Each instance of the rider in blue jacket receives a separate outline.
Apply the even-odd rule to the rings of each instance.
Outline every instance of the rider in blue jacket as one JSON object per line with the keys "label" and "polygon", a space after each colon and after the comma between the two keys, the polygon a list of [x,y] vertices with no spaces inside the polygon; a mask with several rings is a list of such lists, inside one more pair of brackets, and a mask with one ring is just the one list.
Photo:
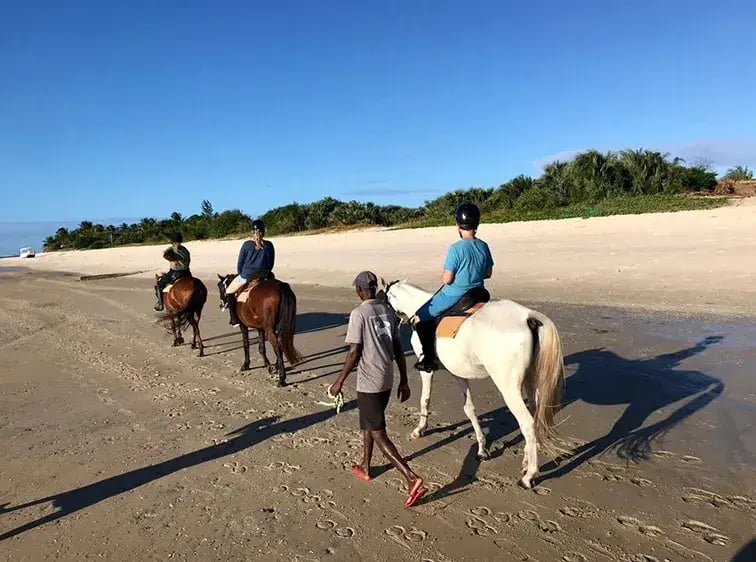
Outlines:
{"label": "rider in blue jacket", "polygon": [[273,276],[272,272],[275,262],[275,249],[271,241],[262,239],[265,233],[265,223],[259,219],[252,222],[252,239],[244,242],[240,250],[237,262],[237,275],[226,289],[226,295],[231,318],[230,323],[237,326],[239,321],[236,315],[235,304],[235,296],[238,291],[251,281],[256,280],[263,280]]}
{"label": "rider in blue jacket", "polygon": [[436,318],[454,306],[469,290],[479,287],[484,287],[484,280],[491,277],[494,263],[490,250],[486,242],[477,238],[476,233],[480,223],[481,212],[474,203],[465,202],[458,206],[455,213],[456,224],[460,240],[450,246],[445,260],[441,278],[443,285],[426,303],[417,310],[412,320],[421,342],[423,350],[423,360],[414,364],[417,370],[431,372],[438,369],[435,347]]}

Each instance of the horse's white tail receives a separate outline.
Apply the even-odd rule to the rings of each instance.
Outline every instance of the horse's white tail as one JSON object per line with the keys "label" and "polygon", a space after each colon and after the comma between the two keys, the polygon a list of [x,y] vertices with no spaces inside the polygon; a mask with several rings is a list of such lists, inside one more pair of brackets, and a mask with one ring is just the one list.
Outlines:
{"label": "horse's white tail", "polygon": [[[537,339],[537,355],[534,357],[527,375],[526,387],[537,391],[536,405],[534,419],[536,439],[550,455],[564,452],[555,444],[554,417],[561,403],[562,392],[564,385],[564,363],[561,339],[554,323],[547,316],[531,310],[528,317],[528,324]],[[529,392],[530,397],[534,395]]]}

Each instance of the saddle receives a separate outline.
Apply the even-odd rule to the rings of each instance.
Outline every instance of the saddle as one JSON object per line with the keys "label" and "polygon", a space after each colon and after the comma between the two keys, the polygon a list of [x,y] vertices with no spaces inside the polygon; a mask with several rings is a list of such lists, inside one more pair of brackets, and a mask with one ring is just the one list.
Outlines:
{"label": "saddle", "polygon": [[457,334],[462,324],[484,306],[490,299],[490,294],[484,287],[475,287],[464,294],[458,302],[445,312],[436,318],[436,338],[454,338]]}
{"label": "saddle", "polygon": [[251,279],[236,295],[236,301],[239,303],[246,303],[249,298],[250,294],[254,288],[263,282],[270,280],[275,280],[274,274],[270,273],[268,275]]}

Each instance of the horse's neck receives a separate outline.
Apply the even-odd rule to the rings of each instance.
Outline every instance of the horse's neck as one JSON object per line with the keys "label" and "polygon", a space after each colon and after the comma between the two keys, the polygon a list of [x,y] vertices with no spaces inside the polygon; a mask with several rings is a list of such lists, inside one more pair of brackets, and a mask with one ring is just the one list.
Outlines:
{"label": "horse's neck", "polygon": [[406,308],[405,313],[409,315],[414,313],[424,304],[429,300],[432,295],[421,289],[410,285],[402,285],[403,293],[404,292],[402,302],[403,308]]}

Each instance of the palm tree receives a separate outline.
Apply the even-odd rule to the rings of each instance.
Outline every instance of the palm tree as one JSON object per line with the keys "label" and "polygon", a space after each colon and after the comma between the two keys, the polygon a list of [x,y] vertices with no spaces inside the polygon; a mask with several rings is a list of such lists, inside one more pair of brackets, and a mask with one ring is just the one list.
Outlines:
{"label": "palm tree", "polygon": [[728,170],[727,171],[723,178],[727,180],[740,181],[749,180],[753,180],[754,175],[752,170],[746,166],[739,165],[735,167]]}

